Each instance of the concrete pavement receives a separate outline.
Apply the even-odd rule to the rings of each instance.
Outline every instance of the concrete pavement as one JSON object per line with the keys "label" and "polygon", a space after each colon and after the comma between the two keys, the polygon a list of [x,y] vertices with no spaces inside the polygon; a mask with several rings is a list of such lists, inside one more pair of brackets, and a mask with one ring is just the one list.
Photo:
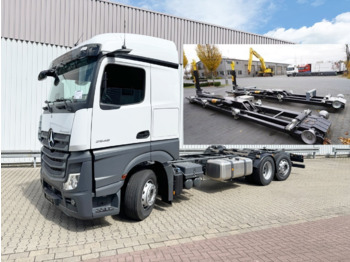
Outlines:
{"label": "concrete pavement", "polygon": [[[274,240],[285,239],[288,232],[298,232],[293,239],[293,243],[306,243],[305,238],[310,237],[310,244],[318,238],[313,240],[312,235],[320,234],[320,240],[326,237],[337,238],[339,246],[347,239],[346,246],[349,247],[348,238],[336,237],[341,228],[349,235],[350,195],[350,158],[321,158],[306,161],[306,169],[293,169],[290,178],[284,182],[273,181],[268,187],[255,186],[242,180],[223,183],[207,180],[203,182],[201,188],[187,190],[170,205],[158,201],[150,217],[141,222],[133,222],[121,216],[108,217],[89,221],[81,221],[66,216],[48,203],[41,192],[38,168],[3,168],[1,176],[1,189],[2,205],[1,210],[2,240],[1,245],[2,261],[77,261],[93,259],[117,259],[114,255],[132,256],[135,252],[151,250],[152,252],[168,246],[182,248],[192,245],[190,250],[196,250],[201,253],[204,249],[199,241],[211,240],[218,247],[222,246],[223,260],[230,258],[228,252],[241,238],[230,241],[224,238],[252,236],[251,240],[256,244],[260,236],[254,236],[254,232],[273,235],[275,231],[263,231],[281,228],[280,236]],[[315,233],[309,233],[303,229],[286,229],[282,226],[300,225],[305,228],[315,227]],[[308,255],[316,258],[320,250],[311,246]],[[318,242],[326,249],[330,247],[328,242]],[[291,248],[284,252],[294,253],[295,249]],[[327,223],[327,231],[322,231],[325,227],[322,223]],[[336,223],[342,226],[336,227],[328,226]],[[229,243],[226,248],[222,241]],[[214,247],[208,251],[216,252]],[[345,252],[339,260],[349,253]],[[256,258],[252,255],[248,260]],[[272,245],[273,239],[267,245]],[[239,259],[245,259],[243,255]]]}
{"label": "concrete pavement", "polygon": [[349,261],[350,255],[350,215],[292,225],[284,226],[251,232],[230,236],[197,241],[192,243],[141,251],[96,259],[89,260],[89,262],[138,261],[212,261],[228,261],[232,262],[251,261],[328,261]]}

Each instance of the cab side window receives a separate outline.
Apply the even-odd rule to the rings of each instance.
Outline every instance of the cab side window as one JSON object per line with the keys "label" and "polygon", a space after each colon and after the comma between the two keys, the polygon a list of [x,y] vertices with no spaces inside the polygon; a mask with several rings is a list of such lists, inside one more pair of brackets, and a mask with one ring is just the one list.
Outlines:
{"label": "cab side window", "polygon": [[106,66],[103,77],[101,88],[101,95],[100,100],[102,104],[119,105],[119,106],[128,105],[139,103],[143,101],[145,94],[145,73],[144,69],[132,67],[113,64],[110,64]]}

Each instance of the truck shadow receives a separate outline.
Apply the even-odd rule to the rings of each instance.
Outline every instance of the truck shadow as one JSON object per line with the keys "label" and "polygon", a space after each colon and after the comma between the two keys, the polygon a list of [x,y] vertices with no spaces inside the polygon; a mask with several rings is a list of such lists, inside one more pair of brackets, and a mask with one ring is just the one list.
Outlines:
{"label": "truck shadow", "polygon": [[217,181],[208,179],[204,179],[206,180],[203,180],[200,186],[200,187],[193,188],[195,189],[202,192],[212,194],[212,193],[216,193],[231,189],[233,189],[239,187],[236,182],[238,182],[236,180],[230,181]]}
{"label": "truck shadow", "polygon": [[[166,211],[167,209],[172,207],[172,205],[173,204],[162,201],[161,197],[159,196],[158,196],[155,203],[154,210],[161,211]],[[129,218],[121,211],[122,212],[118,215],[112,216],[113,220],[120,222],[127,223],[139,223],[139,221],[136,221],[132,220]],[[190,194],[186,192],[183,192],[181,195],[174,197],[173,203],[180,203],[184,201],[190,200]]]}
{"label": "truck shadow", "polygon": [[227,190],[238,188],[242,185],[247,186],[251,186],[255,187],[257,186],[254,182],[250,181],[243,177],[239,178],[237,178],[231,181],[232,180],[226,181],[218,181],[207,179],[203,180],[201,186],[193,189],[206,193],[210,193],[209,194],[221,192]]}
{"label": "truck shadow", "polygon": [[108,226],[112,225],[104,218],[99,218],[91,220],[81,220],[67,216],[61,211],[46,200],[42,192],[40,181],[39,179],[35,179],[30,182],[19,184],[23,195],[30,203],[31,205],[35,207],[38,212],[46,219],[69,231],[76,232],[80,232]]}

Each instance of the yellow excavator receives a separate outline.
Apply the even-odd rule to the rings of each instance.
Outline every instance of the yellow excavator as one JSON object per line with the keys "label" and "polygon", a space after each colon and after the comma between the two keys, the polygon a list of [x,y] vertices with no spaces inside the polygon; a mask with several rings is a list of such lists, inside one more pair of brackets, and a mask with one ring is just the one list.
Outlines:
{"label": "yellow excavator", "polygon": [[260,60],[261,65],[260,70],[257,74],[259,76],[273,76],[274,73],[272,69],[271,68],[267,68],[265,64],[264,59],[255,51],[251,48],[250,47],[250,52],[248,64],[248,74],[252,73],[251,72],[252,63],[253,55]]}

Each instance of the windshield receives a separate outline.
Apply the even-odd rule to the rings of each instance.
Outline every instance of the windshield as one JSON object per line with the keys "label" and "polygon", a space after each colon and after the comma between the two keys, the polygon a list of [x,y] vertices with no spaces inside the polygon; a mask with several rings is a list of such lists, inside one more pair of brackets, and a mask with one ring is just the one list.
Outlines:
{"label": "windshield", "polygon": [[90,89],[92,79],[96,64],[97,57],[85,57],[71,61],[64,64],[62,63],[56,66],[56,72],[59,79],[58,85],[52,84],[48,99],[50,101],[64,100],[79,101],[83,101],[87,99],[87,96]]}

